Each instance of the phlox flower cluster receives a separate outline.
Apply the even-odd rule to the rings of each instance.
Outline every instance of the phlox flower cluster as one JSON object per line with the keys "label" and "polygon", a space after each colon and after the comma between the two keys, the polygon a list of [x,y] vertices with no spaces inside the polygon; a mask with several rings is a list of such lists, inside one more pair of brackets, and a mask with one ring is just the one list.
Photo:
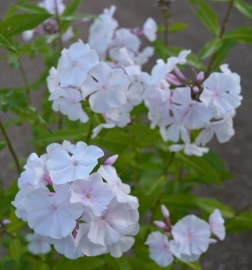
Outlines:
{"label": "phlox flower cluster", "polygon": [[[174,152],[184,150],[184,154],[201,156],[209,150],[205,146],[216,134],[217,140],[221,143],[225,143],[234,135],[233,122],[232,118],[234,117],[236,108],[241,104],[242,97],[240,95],[241,88],[239,75],[231,72],[226,64],[220,67],[222,72],[214,72],[204,81],[204,72],[199,73],[194,80],[189,80],[179,69],[177,65],[182,65],[186,63],[186,57],[191,51],[181,51],[178,57],[172,57],[168,58],[166,63],[159,59],[150,74],[143,74],[143,83],[145,86],[144,101],[149,110],[148,116],[151,122],[151,128],[159,127],[163,140],[177,143],[182,141],[182,144],[175,144],[170,146],[170,151]],[[197,136],[193,140],[192,131],[197,131]]]}
{"label": "phlox flower cluster", "polygon": [[204,146],[215,136],[220,143],[225,143],[234,135],[233,120],[236,108],[241,105],[241,95],[240,76],[229,69],[227,63],[220,66],[221,72],[215,72],[205,79],[202,71],[197,74],[193,80],[187,78],[179,68],[187,63],[187,57],[192,51],[184,50],[179,53],[177,57],[173,56],[166,60],[158,59],[150,74],[142,71],[142,65],[148,61],[148,57],[153,54],[153,47],[147,47],[141,53],[139,35],[144,35],[151,41],[156,40],[156,24],[153,19],[148,18],[142,29],[134,29],[118,28],[118,23],[113,17],[115,9],[114,5],[99,15],[90,27],[88,44],[85,44],[80,40],[62,51],[57,68],[52,67],[47,80],[50,93],[49,100],[53,101],[53,111],[59,111],[73,121],[79,120],[86,123],[89,119],[82,107],[82,103],[88,102],[92,111],[101,114],[105,121],[94,128],[92,137],[96,136],[103,128],[123,127],[131,122],[130,113],[134,107],[143,101],[148,110],[148,117],[151,122],[151,128],[158,127],[163,140],[175,143],[169,147],[170,151],[175,152],[182,150],[188,155],[201,156],[210,150]]}
{"label": "phlox flower cluster", "polygon": [[117,156],[110,157],[96,172],[92,171],[98,163],[98,159],[104,155],[103,151],[96,146],[86,145],[83,141],[72,144],[68,141],[64,141],[62,145],[57,143],[49,144],[45,153],[39,157],[35,152],[30,155],[18,181],[19,190],[12,204],[16,207],[15,215],[28,223],[30,228],[34,230],[34,234],[28,234],[25,239],[29,242],[28,249],[34,254],[45,254],[51,250],[50,244],[60,253],[70,259],[74,259],[83,256],[97,256],[104,253],[109,253],[115,257],[119,257],[134,244],[133,236],[138,233],[139,227],[138,199],[130,194],[130,186],[121,182],[113,165]]}
{"label": "phlox flower cluster", "polygon": [[[46,35],[50,35],[52,39],[54,34],[55,35],[59,34],[59,28],[58,21],[55,19],[48,19],[42,24],[31,30],[24,31],[22,34],[22,38],[26,41],[30,40],[34,35],[35,34]],[[40,7],[43,8],[48,12],[51,14],[55,14],[58,16],[62,15],[65,9],[65,4],[64,6],[63,0],[43,0],[37,4],[39,8]],[[62,42],[66,42],[70,40],[70,39],[74,37],[73,27],[71,25],[62,35],[61,40],[62,38]]]}
{"label": "phlox flower cluster", "polygon": [[150,256],[158,265],[165,267],[169,265],[173,262],[175,257],[184,262],[192,262],[198,260],[201,254],[207,251],[209,244],[216,243],[216,239],[210,238],[211,234],[217,236],[220,240],[224,240],[225,236],[225,230],[224,221],[219,210],[216,208],[209,218],[209,223],[193,215],[188,215],[181,219],[174,225],[171,224],[169,213],[168,209],[162,204],[162,210],[165,221],[156,221],[154,222],[156,226],[164,231],[164,234],[158,231],[150,233],[145,244],[149,246]]}
{"label": "phlox flower cluster", "polygon": [[64,49],[59,60],[57,68],[51,68],[49,77],[47,79],[49,90],[51,94],[49,100],[53,101],[53,111],[59,111],[73,121],[78,120],[82,122],[87,122],[89,118],[82,108],[81,104],[87,99],[92,111],[102,115],[105,121],[93,130],[93,138],[97,135],[102,128],[112,128],[116,126],[123,127],[131,122],[130,113],[135,105],[141,104],[143,97],[143,84],[139,81],[138,76],[141,72],[141,65],[147,62],[149,57],[153,55],[154,49],[151,47],[146,47],[140,52],[140,48],[141,42],[138,35],[144,35],[151,41],[155,40],[157,27],[155,22],[152,18],[147,19],[142,29],[134,29],[118,28],[118,23],[113,17],[116,8],[113,6],[109,9],[105,9],[92,24],[90,28],[89,35],[88,44],[85,44],[81,41],[72,44],[69,49]]}

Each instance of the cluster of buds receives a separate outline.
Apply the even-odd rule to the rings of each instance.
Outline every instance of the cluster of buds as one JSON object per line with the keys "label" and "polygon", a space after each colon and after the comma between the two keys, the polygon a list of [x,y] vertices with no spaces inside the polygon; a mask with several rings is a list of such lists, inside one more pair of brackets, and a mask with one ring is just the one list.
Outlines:
{"label": "cluster of buds", "polygon": [[[22,34],[23,39],[26,41],[30,40],[34,35],[34,34],[45,35],[50,35],[59,34],[60,29],[59,28],[59,24],[57,19],[51,18],[47,20],[42,24],[31,30],[24,31]],[[40,7],[43,8],[48,12],[51,14],[54,14],[59,17],[63,13],[65,9],[65,5],[63,4],[63,0],[43,0],[37,4],[39,8]],[[62,35],[61,40],[62,38],[62,42],[66,42],[70,40],[70,39],[74,37],[73,27],[71,25]]]}
{"label": "cluster of buds", "polygon": [[20,189],[12,203],[16,208],[15,215],[28,223],[29,227],[34,230],[35,234],[30,234],[26,237],[29,242],[29,250],[35,254],[46,253],[50,251],[50,244],[54,245],[55,249],[68,258],[73,259],[83,256],[96,256],[108,252],[115,257],[119,257],[133,245],[134,241],[133,235],[137,234],[139,227],[138,199],[130,194],[130,186],[123,183],[117,174],[116,170],[112,165],[118,156],[111,157],[95,172],[91,173],[98,163],[98,159],[104,155],[102,149],[92,145],[88,146],[83,142],[79,142],[75,145],[65,140],[62,145],[56,143],[50,144],[47,148],[47,153],[39,157],[35,153],[31,154],[18,181],[18,185]]}
{"label": "cluster of buds", "polygon": [[216,239],[210,238],[212,232],[215,235],[222,241],[225,237],[225,230],[224,221],[219,210],[217,209],[210,215],[208,223],[194,215],[188,215],[181,219],[174,225],[171,224],[169,211],[163,204],[161,208],[165,221],[155,221],[154,223],[158,228],[162,229],[165,233],[155,232],[150,233],[145,244],[149,246],[150,254],[150,258],[154,260],[159,265],[164,267],[170,265],[174,260],[174,256],[184,262],[192,262],[198,260],[201,254],[207,251],[209,244],[216,243]]}

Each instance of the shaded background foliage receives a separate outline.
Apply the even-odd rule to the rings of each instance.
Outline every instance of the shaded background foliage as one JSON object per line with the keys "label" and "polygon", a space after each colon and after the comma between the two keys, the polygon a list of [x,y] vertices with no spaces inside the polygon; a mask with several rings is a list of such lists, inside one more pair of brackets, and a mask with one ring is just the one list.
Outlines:
{"label": "shaded background foliage", "polygon": [[[252,98],[250,89],[252,56],[251,55],[251,45],[239,43],[231,51],[224,62],[228,63],[231,69],[241,75],[242,93],[243,97],[242,106],[237,111],[237,115],[234,119],[234,127],[237,133],[227,144],[221,145],[216,142],[212,142],[210,147],[220,154],[228,171],[234,174],[233,180],[223,182],[222,186],[199,184],[193,190],[193,194],[205,198],[213,197],[238,211],[252,202],[252,183],[250,177],[252,170],[251,161],[252,145],[250,141],[252,131],[250,122],[251,116]],[[202,269],[251,269],[252,265],[252,235],[249,231],[226,236],[225,242],[219,242],[216,246],[211,246],[201,260]],[[203,45],[214,39],[216,28],[212,27],[211,32],[198,21],[189,5],[188,1],[176,0],[171,6],[172,23],[179,22],[188,23],[189,27],[179,33],[173,33],[168,36],[169,45],[192,49],[193,53],[198,54]],[[158,8],[153,8],[153,0],[133,0],[125,1],[94,0],[82,2],[79,12],[94,14],[100,14],[103,8],[114,4],[118,7],[115,16],[121,25],[127,27],[141,26],[147,17],[152,16],[160,25],[164,21]],[[25,159],[33,151],[32,138],[30,127],[26,122],[21,123],[20,119],[14,118],[12,113],[0,113],[4,123],[20,122],[21,126],[9,125],[7,130],[18,156]],[[0,79],[2,88],[24,87],[20,71],[15,71],[15,58],[10,60],[14,69],[8,68],[6,58],[0,61],[1,68]],[[12,159],[7,148],[0,152],[1,165],[0,178],[6,188],[17,177]],[[207,199],[199,201],[192,197],[177,197],[173,194],[165,197],[168,208],[178,207],[182,208],[187,203],[191,209],[201,209],[206,210],[209,205]],[[22,61],[29,83],[37,81],[43,69],[43,64],[41,56],[35,56],[31,61],[28,56],[23,56]],[[226,32],[230,31],[242,26],[247,26],[251,28],[251,20],[240,13],[242,6],[232,9]],[[224,19],[228,4],[227,1],[217,1],[221,3],[206,1],[211,5],[218,15],[220,26]],[[40,90],[31,92],[31,103],[41,112],[41,100],[46,90],[45,84]],[[17,1],[0,2],[1,18],[12,3]],[[86,41],[88,26],[82,25],[79,29],[79,37]],[[15,258],[15,249],[19,248],[20,243],[16,239],[10,247],[10,251]],[[239,222],[231,227],[230,231],[241,230],[243,225]],[[252,35],[247,35],[244,27],[245,42],[252,43]],[[152,181],[143,184],[143,190],[148,191],[152,185]],[[37,123],[37,118],[28,112],[30,123]],[[79,135],[74,132],[66,134],[74,139],[78,136],[82,136],[82,130]],[[156,56],[146,66],[147,71],[154,65]],[[130,155],[125,157],[121,156],[118,162],[130,161]],[[249,211],[247,215],[241,218],[246,221],[251,222],[251,215]],[[65,266],[58,264],[58,269],[64,269],[71,266],[63,261]],[[89,258],[89,264],[96,263],[99,268],[99,262],[95,262],[96,258]],[[147,144],[151,144],[155,140],[152,133]],[[214,180],[214,176],[207,172],[203,175]],[[119,270],[116,260],[112,258],[114,268]],[[156,264],[150,263],[150,267],[157,269]],[[122,174],[128,175],[127,167]],[[214,41],[216,46],[220,46],[218,41]],[[193,73],[188,67],[188,75]],[[46,139],[42,137],[44,143],[49,143]],[[148,199],[145,207],[150,207]],[[226,219],[230,212],[227,208]],[[0,204],[4,205],[6,202],[2,200]],[[71,267],[78,263],[72,262]],[[25,117],[25,112],[19,113]],[[169,186],[170,190],[177,188]],[[102,141],[96,144],[101,146]],[[206,58],[206,63],[211,59]],[[205,54],[201,50],[201,56]],[[22,100],[18,99],[21,105]],[[190,2],[198,3],[194,0]],[[248,0],[243,3],[249,3]],[[40,130],[38,129],[38,138]],[[234,38],[238,41],[241,39]],[[31,256],[30,260],[34,260]]]}

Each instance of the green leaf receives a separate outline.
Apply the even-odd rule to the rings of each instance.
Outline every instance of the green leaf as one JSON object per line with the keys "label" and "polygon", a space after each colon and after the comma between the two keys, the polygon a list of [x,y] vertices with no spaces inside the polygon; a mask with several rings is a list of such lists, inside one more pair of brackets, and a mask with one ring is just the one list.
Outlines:
{"label": "green leaf", "polygon": [[252,211],[246,211],[248,212],[244,212],[226,221],[226,232],[231,234],[233,233],[237,233],[245,231],[250,230],[252,229]]}
{"label": "green leaf", "polygon": [[111,267],[110,269],[119,270],[132,270],[132,268],[127,258],[123,256],[119,258],[115,258],[109,255],[106,255],[105,257],[107,262],[108,262]]}
{"label": "green leaf", "polygon": [[235,1],[234,4],[235,7],[244,15],[250,20],[252,20],[252,6],[243,1]]}
{"label": "green leaf", "polygon": [[[73,16],[73,13],[77,10],[78,10],[79,7],[82,1],[83,0],[72,0],[66,7],[62,15],[60,16],[62,17]],[[69,21],[60,22],[62,23],[60,25],[62,33],[64,33],[70,25],[71,24],[71,20]]]}
{"label": "green leaf", "polygon": [[16,262],[19,262],[21,254],[22,254],[22,250],[21,243],[19,238],[15,238],[11,240],[9,248],[9,252],[11,257],[15,259]]}
{"label": "green leaf", "polygon": [[219,36],[220,32],[220,29],[217,16],[213,9],[207,4],[205,0],[189,0],[190,4],[198,7],[197,11],[195,11],[195,13],[198,18],[214,35]]}
{"label": "green leaf", "polygon": [[179,23],[175,23],[169,26],[168,31],[168,32],[172,33],[175,32],[179,32],[189,27],[189,24],[181,22],[177,22]]}
{"label": "green leaf", "polygon": [[17,4],[13,6],[21,10],[29,12],[36,14],[49,14],[49,12],[45,9],[41,7],[33,5],[18,3]]}
{"label": "green leaf", "polygon": [[0,33],[0,47],[16,53],[19,55],[21,55],[13,45]]}
{"label": "green leaf", "polygon": [[205,44],[202,49],[201,49],[199,53],[199,57],[202,59],[204,59],[210,56],[216,52],[220,49],[223,43],[223,41],[221,39],[217,38],[215,39],[214,39]]}
{"label": "green leaf", "polygon": [[17,35],[27,30],[29,30],[33,29],[38,25],[39,25],[52,16],[51,14],[19,14],[8,18],[0,23],[0,33],[6,37],[9,37]]}
{"label": "green leaf", "polygon": [[170,196],[163,197],[162,202],[163,203],[169,208],[169,206],[173,206],[180,207],[184,208],[188,210],[201,210],[207,213],[207,214],[211,214],[215,209],[219,209],[221,212],[223,217],[226,218],[232,218],[234,215],[234,210],[225,205],[217,200],[212,198],[207,198],[199,197],[191,195],[183,194],[177,194],[175,195],[168,195]]}
{"label": "green leaf", "polygon": [[219,68],[219,67],[223,62],[223,61],[227,56],[232,48],[236,45],[236,42],[234,40],[230,40],[226,39],[228,40],[224,40],[222,45],[220,49],[219,49],[217,54],[215,54],[215,55],[211,70],[212,71]]}
{"label": "green leaf", "polygon": [[251,44],[252,42],[252,28],[245,26],[243,26],[227,33],[223,36],[223,39],[231,39],[237,42],[239,42],[245,44]]}
{"label": "green leaf", "polygon": [[201,157],[192,156],[188,156],[184,154],[180,153],[176,153],[176,157],[180,160],[187,170],[198,178],[203,182],[211,184],[215,184],[220,185],[222,184],[220,180],[219,176],[215,170],[208,162]]}
{"label": "green leaf", "polygon": [[197,270],[202,270],[201,266],[200,266],[199,262],[184,262],[184,264],[186,264],[188,266],[192,269]]}
{"label": "green leaf", "polygon": [[4,149],[7,145],[7,142],[3,140],[0,140],[0,150]]}

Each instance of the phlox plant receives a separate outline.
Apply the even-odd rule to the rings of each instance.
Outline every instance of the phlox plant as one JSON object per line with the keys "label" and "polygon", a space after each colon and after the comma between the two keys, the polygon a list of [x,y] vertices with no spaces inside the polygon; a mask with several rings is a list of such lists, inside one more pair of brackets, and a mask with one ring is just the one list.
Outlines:
{"label": "phlox plant", "polygon": [[[1,269],[99,269],[201,269],[200,261],[206,252],[220,241],[225,241],[226,234],[252,229],[252,221],[248,206],[238,212],[214,198],[208,198],[191,195],[193,188],[198,185],[222,185],[222,181],[230,179],[232,175],[226,171],[220,157],[206,145],[215,137],[219,143],[227,143],[235,134],[233,119],[242,104],[241,76],[224,59],[237,42],[252,43],[252,28],[243,27],[229,31],[226,29],[232,8],[236,8],[251,20],[252,16],[252,7],[241,1],[226,1],[227,10],[223,23],[219,25],[216,13],[206,0],[189,0],[192,9],[199,20],[215,37],[196,54],[189,48],[181,48],[168,45],[172,33],[181,31],[188,26],[183,23],[172,23],[172,1],[160,0],[155,2],[165,23],[159,26],[151,16],[133,28],[124,27],[116,15],[117,10],[115,5],[107,7],[98,14],[77,13],[82,0],[72,0],[67,3],[62,0],[20,0],[10,7],[0,24],[0,46],[11,67],[21,72],[24,82],[24,88],[0,89],[0,108],[4,113],[13,112],[15,119],[4,124],[0,119],[1,134],[0,149],[8,148],[12,156],[17,173],[15,180],[7,189],[1,188],[0,231],[3,248],[0,264]],[[27,157],[18,156],[8,135],[8,126],[29,122],[33,136],[32,143],[34,151]],[[30,56],[30,61],[39,54],[43,59],[44,70],[36,82],[29,83],[22,63],[24,54]],[[31,91],[44,91],[42,99],[35,102],[31,98]],[[88,29],[87,39],[80,39],[78,31]],[[151,57],[155,62],[149,71],[145,67]],[[243,224],[242,217],[247,217]]]}

